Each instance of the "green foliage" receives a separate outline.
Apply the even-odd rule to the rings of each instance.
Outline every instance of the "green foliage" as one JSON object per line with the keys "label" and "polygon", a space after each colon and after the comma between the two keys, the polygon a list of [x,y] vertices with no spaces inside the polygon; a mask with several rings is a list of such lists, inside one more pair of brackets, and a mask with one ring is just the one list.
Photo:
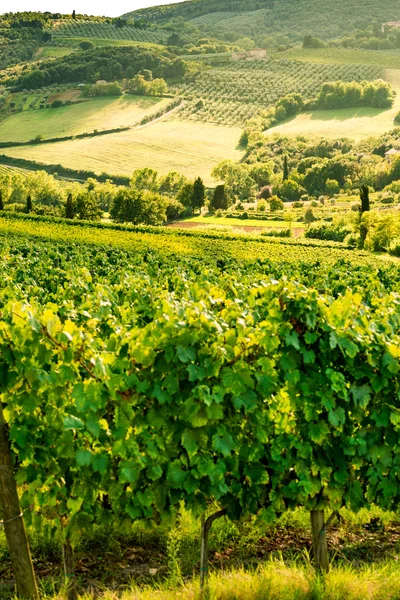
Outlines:
{"label": "green foliage", "polygon": [[168,87],[164,79],[158,78],[147,80],[143,74],[137,74],[133,79],[129,81],[128,86],[128,92],[135,95],[162,96],[168,92]]}
{"label": "green foliage", "polygon": [[200,209],[204,206],[205,200],[205,188],[203,180],[199,177],[195,179],[193,186],[193,191],[192,204],[193,210]]}
{"label": "green foliage", "polygon": [[113,83],[98,83],[91,85],[86,86],[84,90],[84,96],[89,97],[108,96],[117,97],[122,95],[122,89],[118,81]]}
{"label": "green foliage", "polygon": [[306,35],[303,39],[303,48],[323,48],[325,45],[323,41],[319,38],[310,35]]}
{"label": "green foliage", "polygon": [[80,43],[79,45],[81,49],[85,51],[94,49],[95,48],[95,44],[89,40],[85,40],[81,42]]}
{"label": "green foliage", "polygon": [[75,53],[53,60],[45,60],[24,71],[22,75],[15,80],[15,84],[22,89],[35,89],[55,83],[82,82],[94,83],[98,80],[115,81],[125,77],[132,78],[143,69],[150,69],[157,78],[184,76],[186,69],[186,64],[182,59],[177,58],[165,51],[161,51],[139,47],[122,46],[118,47],[97,48],[81,53]]}
{"label": "green foliage", "polygon": [[282,200],[276,196],[273,196],[268,200],[271,212],[275,212],[278,211],[283,210],[284,206],[284,204]]}
{"label": "green foliage", "polygon": [[214,190],[213,194],[212,203],[212,208],[215,210],[226,210],[229,206],[229,200],[225,192],[225,185],[218,185]]}
{"label": "green foliage", "polygon": [[345,108],[361,106],[369,106],[377,108],[389,108],[393,105],[395,94],[390,85],[382,80],[371,82],[363,82],[359,83],[355,82],[346,83],[341,81],[323,84],[320,92],[315,101],[315,105],[319,108],[326,109]]}

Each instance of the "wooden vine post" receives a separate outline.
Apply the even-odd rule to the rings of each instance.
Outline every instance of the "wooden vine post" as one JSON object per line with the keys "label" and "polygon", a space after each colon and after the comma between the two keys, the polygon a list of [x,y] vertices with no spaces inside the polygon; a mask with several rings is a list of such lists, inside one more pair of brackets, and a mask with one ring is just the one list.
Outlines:
{"label": "wooden vine post", "polygon": [[39,596],[33,566],[29,545],[22,515],[16,483],[13,470],[13,463],[9,443],[7,426],[4,417],[2,405],[0,401],[0,502],[3,514],[3,523],[14,576],[15,577],[18,597],[22,599],[38,600]]}
{"label": "wooden vine post", "polygon": [[68,600],[76,600],[78,596],[75,575],[74,552],[69,538],[67,537],[64,541],[62,546],[64,567],[65,581],[66,592]]}
{"label": "wooden vine post", "polygon": [[315,566],[317,573],[328,573],[329,569],[329,561],[327,544],[326,533],[328,523],[325,523],[324,510],[311,510],[311,520],[313,540],[313,546]]}
{"label": "wooden vine post", "polygon": [[211,515],[211,516],[206,519],[204,514],[202,517],[201,522],[201,546],[200,569],[200,587],[202,591],[206,584],[208,573],[208,538],[209,532],[214,521],[222,516],[226,515],[227,511],[225,508]]}

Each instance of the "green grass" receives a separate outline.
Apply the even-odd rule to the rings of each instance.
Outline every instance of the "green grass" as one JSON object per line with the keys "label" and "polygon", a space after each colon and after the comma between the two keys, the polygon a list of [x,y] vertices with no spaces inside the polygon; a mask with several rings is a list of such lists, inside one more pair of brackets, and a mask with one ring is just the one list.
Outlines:
{"label": "green grass", "polygon": [[62,43],[64,42],[68,45],[72,42],[78,46],[74,50],[79,50],[78,45],[83,41],[90,41],[98,47],[115,46],[139,46],[149,48],[164,48],[164,46],[154,42],[143,41],[128,39],[113,39],[97,37],[66,37],[62,36],[57,38],[57,40]]}
{"label": "green grass", "polygon": [[144,116],[155,112],[168,104],[171,100],[152,97],[139,97],[126,95],[119,98],[96,98],[55,109],[51,108],[24,111],[10,116],[0,123],[0,141],[28,141],[40,134],[45,138],[72,135],[98,130],[111,129],[123,126],[132,126],[138,123]]}
{"label": "green grass", "polygon": [[370,137],[377,137],[389,131],[395,127],[394,118],[400,109],[400,70],[392,69],[386,69],[384,78],[391,83],[397,94],[393,107],[388,110],[383,110],[367,107],[330,110],[318,110],[311,112],[303,112],[295,118],[272,128],[265,133],[269,134],[277,134],[296,137],[300,135],[335,139],[343,137],[351,138],[357,141]]}
{"label": "green grass", "polygon": [[77,49],[70,47],[48,46],[40,47],[35,56],[35,60],[40,60],[48,58],[60,58],[68,55],[72,53],[77,51]]}
{"label": "green grass", "polygon": [[196,223],[206,225],[222,225],[248,227],[260,227],[282,229],[288,228],[290,224],[286,221],[267,221],[256,219],[250,219],[231,218],[211,216],[195,216],[185,220],[184,223]]}
{"label": "green grass", "polygon": [[[145,126],[139,129],[87,139],[24,147],[6,149],[5,154],[19,158],[29,159],[50,164],[61,164],[66,167],[77,169],[88,169],[100,174],[103,171],[115,174],[130,175],[135,169],[147,167],[152,168],[162,174],[172,171],[177,171],[190,178],[201,176],[207,185],[212,184],[211,172],[213,167],[224,159],[240,160],[244,152],[237,147],[241,129],[233,127],[225,127],[208,124],[168,120]],[[121,117],[121,124],[127,120]],[[88,129],[86,121],[84,129]]]}
{"label": "green grass", "polygon": [[[142,589],[134,585],[123,593],[121,600],[199,600],[203,598],[210,600],[362,600],[397,600],[400,596],[400,575],[395,561],[378,568],[367,568],[357,571],[350,567],[336,567],[324,578],[317,577],[310,567],[286,565],[284,561],[276,560],[263,565],[253,572],[247,572],[243,569],[228,570],[223,573],[211,573],[208,590],[206,595],[200,593],[198,580],[173,588],[167,585]],[[116,596],[110,590],[103,593],[103,600],[110,600]]]}
{"label": "green grass", "polygon": [[272,57],[276,59],[281,59],[285,58],[290,59],[321,64],[358,64],[379,66],[385,68],[396,69],[400,69],[400,50],[396,51],[387,50],[381,51],[371,50],[340,48],[304,49],[300,47],[295,47],[286,51],[273,53]]}

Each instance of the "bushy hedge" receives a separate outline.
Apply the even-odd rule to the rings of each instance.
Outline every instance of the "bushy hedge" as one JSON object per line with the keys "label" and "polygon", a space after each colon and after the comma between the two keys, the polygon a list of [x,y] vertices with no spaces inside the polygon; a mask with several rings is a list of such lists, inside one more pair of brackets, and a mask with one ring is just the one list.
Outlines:
{"label": "bushy hedge", "polygon": [[329,82],[323,84],[320,92],[313,104],[319,108],[325,109],[348,108],[363,106],[367,106],[377,108],[388,108],[392,106],[395,98],[395,93],[387,82],[380,80],[372,82],[345,82],[341,81]]}
{"label": "bushy hedge", "polygon": [[343,242],[346,237],[352,232],[352,228],[349,226],[341,224],[337,224],[322,222],[311,225],[305,232],[305,237],[313,239],[317,239],[321,240],[330,241]]}

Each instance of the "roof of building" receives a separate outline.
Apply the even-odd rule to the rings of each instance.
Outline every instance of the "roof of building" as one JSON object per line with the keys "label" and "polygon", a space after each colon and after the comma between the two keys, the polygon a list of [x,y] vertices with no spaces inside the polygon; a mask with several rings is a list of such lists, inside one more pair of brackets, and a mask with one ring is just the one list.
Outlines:
{"label": "roof of building", "polygon": [[400,154],[400,149],[397,149],[393,148],[391,149],[386,152],[385,151],[385,155],[389,155]]}

